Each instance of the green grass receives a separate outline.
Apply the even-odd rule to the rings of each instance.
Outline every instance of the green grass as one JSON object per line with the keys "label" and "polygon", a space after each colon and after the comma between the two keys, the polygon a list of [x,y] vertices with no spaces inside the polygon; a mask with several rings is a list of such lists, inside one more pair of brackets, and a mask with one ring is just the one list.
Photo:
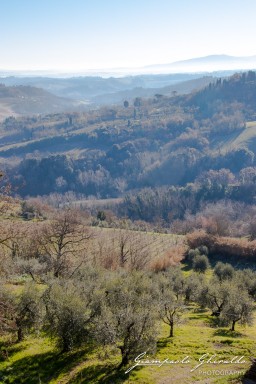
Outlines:
{"label": "green grass", "polygon": [[[160,333],[155,354],[151,359],[157,359],[162,361],[166,359],[179,360],[189,355],[190,364],[172,364],[160,366],[137,367],[128,374],[125,374],[125,369],[118,372],[116,368],[120,362],[120,351],[113,347],[103,348],[92,345],[86,345],[70,353],[60,354],[54,345],[54,341],[42,335],[31,335],[24,341],[20,343],[14,343],[14,336],[0,338],[0,351],[8,350],[8,358],[0,353],[0,383],[35,384],[39,383],[46,384],[117,384],[121,383],[128,384],[167,384],[215,383],[226,384],[231,383],[236,384],[241,382],[241,375],[251,366],[250,357],[256,356],[256,312],[253,326],[248,327],[236,326],[236,332],[231,332],[228,327],[218,327],[210,312],[191,303],[183,317],[183,322],[174,329],[174,338],[169,338],[169,327],[164,323],[159,324]],[[235,356],[245,356],[246,364],[240,365],[225,364],[215,365],[207,364],[201,368],[191,371],[198,363],[198,359],[207,352],[210,356],[216,354],[218,359],[231,359]],[[229,370],[241,372],[234,375],[207,375],[199,371],[210,372],[215,371]],[[7,288],[13,290],[18,294],[23,286],[7,284]],[[192,272],[188,265],[183,264],[182,268],[184,275],[188,275]],[[212,272],[212,268],[206,272],[206,278],[210,279]],[[164,235],[163,239],[168,239],[168,235]],[[105,234],[109,230],[103,230]]]}
{"label": "green grass", "polygon": [[[62,384],[95,383],[114,384],[123,383],[127,384],[136,383],[140,384],[181,383],[195,383],[199,382],[220,383],[239,382],[239,375],[223,376],[206,376],[199,371],[202,370],[207,371],[228,369],[245,372],[250,365],[250,357],[256,355],[256,327],[244,327],[238,326],[236,332],[232,332],[227,328],[217,328],[213,326],[213,322],[209,311],[199,309],[193,305],[184,317],[184,323],[175,329],[175,338],[168,338],[169,328],[166,324],[161,326],[161,332],[155,355],[150,357],[161,360],[168,358],[177,360],[189,356],[190,364],[171,364],[160,367],[152,366],[135,368],[130,374],[125,374],[125,370],[117,371],[116,367],[120,361],[119,351],[114,348],[102,349],[88,345],[71,353],[60,355],[50,339],[41,336],[35,337],[29,336],[26,341],[16,344],[9,344],[8,348],[9,358],[0,362],[0,383],[37,383]],[[218,358],[228,359],[237,356],[245,356],[246,364],[237,366],[220,364],[215,366],[208,364],[204,367],[191,372],[192,368],[196,366],[200,357],[207,352],[211,355],[217,354]],[[1,340],[1,349],[6,348],[7,340]]]}

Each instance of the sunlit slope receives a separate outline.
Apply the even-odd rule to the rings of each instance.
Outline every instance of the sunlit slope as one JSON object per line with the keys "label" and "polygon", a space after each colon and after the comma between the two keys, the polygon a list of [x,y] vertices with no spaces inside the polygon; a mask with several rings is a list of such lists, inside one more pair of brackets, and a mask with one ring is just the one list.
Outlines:
{"label": "sunlit slope", "polygon": [[246,148],[254,152],[256,151],[256,120],[251,122],[247,122],[245,128],[236,132],[232,132],[231,134],[220,135],[215,138],[212,143],[212,148],[216,150],[220,150],[222,152],[228,151],[232,150],[236,148]]}

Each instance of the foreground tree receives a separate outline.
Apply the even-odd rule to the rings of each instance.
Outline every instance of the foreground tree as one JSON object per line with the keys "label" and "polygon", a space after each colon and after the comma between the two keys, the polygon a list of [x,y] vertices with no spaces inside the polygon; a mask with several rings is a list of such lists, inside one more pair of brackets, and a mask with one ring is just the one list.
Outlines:
{"label": "foreground tree", "polygon": [[186,308],[185,307],[184,302],[179,299],[177,299],[173,292],[167,292],[161,297],[160,302],[160,317],[164,323],[165,323],[170,326],[170,330],[169,337],[173,337],[174,335],[174,326],[180,324],[182,316]]}
{"label": "foreground tree", "polygon": [[43,295],[43,300],[46,308],[45,323],[45,330],[55,339],[58,346],[62,352],[67,352],[84,342],[89,333],[89,329],[94,312],[93,312],[91,304],[91,298],[86,300],[85,296],[82,295],[83,287],[78,284],[75,284],[72,280],[53,281]]}
{"label": "foreground tree", "polygon": [[231,286],[229,282],[226,282],[220,283],[218,279],[217,278],[213,278],[209,283],[207,289],[205,293],[205,298],[206,304],[212,311],[212,316],[220,316],[223,310],[225,305],[227,305],[229,299]]}
{"label": "foreground tree", "polygon": [[[163,322],[170,326],[170,330],[169,337],[174,337],[174,327],[180,323],[182,318],[182,315],[186,309],[184,302],[185,282],[178,272],[178,269],[174,268],[166,273],[160,274],[157,278],[158,305],[159,311],[159,316]],[[172,272],[177,271],[177,276]]]}
{"label": "foreground tree", "polygon": [[27,284],[24,288],[19,296],[13,295],[5,290],[1,288],[0,299],[0,328],[2,332],[8,332],[17,333],[17,341],[19,342],[23,340],[26,333],[30,332],[38,326],[40,326],[41,315],[40,304],[40,300],[41,296],[39,291],[35,284]]}
{"label": "foreground tree", "polygon": [[191,273],[186,279],[185,282],[185,301],[188,302],[193,301],[197,301],[200,294],[202,290],[205,285],[205,282],[204,275],[195,273]]}
{"label": "foreground tree", "polygon": [[227,323],[231,323],[231,331],[235,331],[235,326],[238,322],[244,325],[248,324],[248,325],[252,324],[253,319],[253,315],[254,305],[253,300],[251,299],[246,291],[241,291],[239,288],[235,287],[231,289],[229,299],[223,308],[222,317]]}
{"label": "foreground tree", "polygon": [[139,273],[134,273],[130,275],[124,274],[108,284],[105,297],[101,307],[101,315],[95,320],[95,336],[100,343],[116,345],[121,351],[121,360],[118,369],[128,364],[130,360],[143,351],[149,349],[154,350],[156,343],[157,330],[156,323],[157,314],[154,303],[153,286],[148,278]]}
{"label": "foreground tree", "polygon": [[25,287],[16,304],[15,309],[15,322],[17,330],[18,341],[23,341],[25,332],[31,331],[34,327],[40,327],[41,319],[42,319],[41,312],[41,295],[39,290],[36,285],[33,283],[25,286]]}
{"label": "foreground tree", "polygon": [[254,271],[250,269],[243,269],[245,270],[240,270],[236,271],[235,276],[235,280],[237,287],[241,290],[245,290],[248,292],[249,296],[255,300],[256,300],[256,271]]}

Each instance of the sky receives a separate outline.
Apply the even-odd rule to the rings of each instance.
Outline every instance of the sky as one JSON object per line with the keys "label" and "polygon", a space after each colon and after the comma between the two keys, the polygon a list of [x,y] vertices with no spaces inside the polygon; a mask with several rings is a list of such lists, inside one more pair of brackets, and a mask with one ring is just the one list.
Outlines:
{"label": "sky", "polygon": [[126,67],[139,67],[148,65],[170,63],[175,61],[216,54],[224,54],[236,56],[247,56],[256,55],[256,46],[255,42],[256,30],[255,16],[256,12],[256,0],[251,0],[0,0],[1,20],[0,25],[0,70],[46,70],[79,71],[91,69]]}

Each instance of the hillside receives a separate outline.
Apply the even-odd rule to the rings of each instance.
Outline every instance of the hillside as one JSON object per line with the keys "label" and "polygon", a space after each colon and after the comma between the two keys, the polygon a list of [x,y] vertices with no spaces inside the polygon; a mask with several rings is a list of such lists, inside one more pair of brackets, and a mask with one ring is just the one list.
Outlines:
{"label": "hillside", "polygon": [[0,83],[0,117],[2,121],[5,117],[14,116],[31,115],[53,113],[71,110],[77,110],[83,107],[82,103],[56,96],[42,89],[30,86],[6,86]]}
{"label": "hillside", "polygon": [[[158,74],[133,75],[125,76],[115,75],[91,76],[62,77],[28,76],[11,76],[7,77],[3,73],[1,77],[1,82],[7,86],[29,86],[41,88],[60,97],[78,100],[95,104],[110,104],[122,101],[128,98],[133,98],[140,95],[136,94],[138,89],[142,92],[141,96],[146,97],[154,96],[155,93],[162,93],[161,89],[167,87],[178,87],[177,91],[180,93],[186,93],[198,88],[207,84],[204,79],[209,76],[214,77],[225,76],[234,72],[222,72],[209,75],[208,73],[190,73]],[[165,90],[162,91],[166,94]],[[193,85],[193,79],[195,82]]]}
{"label": "hillside", "polygon": [[161,94],[167,96],[172,96],[174,92],[181,95],[183,94],[187,94],[202,88],[204,87],[214,80],[214,76],[204,76],[197,79],[188,80],[184,81],[175,81],[174,84],[162,87],[154,88],[150,87],[146,88],[146,84],[142,87],[137,87],[132,89],[113,93],[109,93],[93,97],[92,103],[99,104],[104,104],[106,105],[110,103],[122,103],[123,100],[127,100],[132,101],[135,97],[152,98],[156,94]]}
{"label": "hillside", "polygon": [[9,168],[14,184],[18,187],[21,194],[47,194],[51,192],[65,192],[71,189],[79,193],[101,197],[117,197],[135,188],[177,185],[182,186],[189,182],[193,182],[201,173],[211,169],[218,170],[225,168],[237,175],[243,168],[255,165],[254,152],[254,134],[253,123],[256,113],[256,83],[254,71],[246,74],[235,75],[228,79],[214,81],[203,89],[184,96],[156,94],[152,99],[136,98],[125,106],[106,107],[84,113],[59,114],[20,119],[8,118],[1,124],[0,131],[1,138],[0,155],[0,162]]}

